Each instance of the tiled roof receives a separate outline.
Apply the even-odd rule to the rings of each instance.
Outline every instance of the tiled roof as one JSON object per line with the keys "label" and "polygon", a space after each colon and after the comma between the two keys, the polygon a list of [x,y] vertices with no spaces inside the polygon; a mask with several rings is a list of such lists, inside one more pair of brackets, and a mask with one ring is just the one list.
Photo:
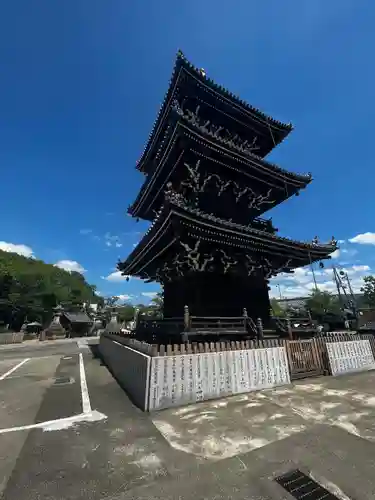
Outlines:
{"label": "tiled roof", "polygon": [[203,83],[217,92],[230,101],[235,105],[239,106],[244,110],[256,116],[266,122],[267,125],[284,131],[286,136],[293,128],[292,123],[284,123],[269,116],[232,93],[226,88],[216,83],[203,72],[195,66],[185,57],[181,50],[178,50],[174,67],[167,91],[160,107],[158,114],[151,131],[144,149],[137,163],[137,169],[141,165],[146,154],[149,149],[167,106],[171,98],[175,83],[179,74],[179,70],[183,67],[189,70]]}

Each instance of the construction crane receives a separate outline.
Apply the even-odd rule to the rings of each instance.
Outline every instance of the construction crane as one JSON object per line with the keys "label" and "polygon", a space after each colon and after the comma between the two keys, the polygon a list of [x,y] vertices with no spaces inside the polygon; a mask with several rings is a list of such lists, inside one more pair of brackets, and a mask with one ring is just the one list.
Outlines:
{"label": "construction crane", "polygon": [[343,311],[349,311],[356,318],[358,317],[358,313],[356,301],[348,274],[345,271],[341,270],[338,271],[334,265],[333,267],[333,272],[334,278],[336,285],[339,300]]}

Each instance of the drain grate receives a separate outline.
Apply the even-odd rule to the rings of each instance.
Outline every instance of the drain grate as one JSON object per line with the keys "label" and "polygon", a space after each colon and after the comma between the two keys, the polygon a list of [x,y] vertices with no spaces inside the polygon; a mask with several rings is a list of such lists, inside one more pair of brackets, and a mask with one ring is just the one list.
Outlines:
{"label": "drain grate", "polygon": [[310,477],[297,469],[296,469],[274,479],[280,485],[297,500],[338,500],[338,498]]}
{"label": "drain grate", "polygon": [[72,379],[69,377],[58,377],[54,379],[54,385],[65,385],[70,384],[72,383]]}

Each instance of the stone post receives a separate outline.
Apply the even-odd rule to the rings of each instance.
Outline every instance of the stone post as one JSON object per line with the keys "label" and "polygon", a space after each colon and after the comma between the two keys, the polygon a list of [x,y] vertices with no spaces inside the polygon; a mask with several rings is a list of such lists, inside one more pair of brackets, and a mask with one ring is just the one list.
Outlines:
{"label": "stone post", "polygon": [[134,320],[133,318],[134,325],[134,329],[137,329],[139,322],[139,315],[140,311],[139,308],[135,308],[134,315]]}
{"label": "stone post", "polygon": [[256,325],[257,327],[258,339],[263,339],[263,325],[262,320],[261,318],[257,318]]}
{"label": "stone post", "polygon": [[54,340],[54,339],[64,337],[66,336],[66,332],[60,321],[64,310],[62,306],[60,305],[59,305],[54,308],[54,315],[51,322],[49,326],[45,331],[45,336]]}
{"label": "stone post", "polygon": [[118,334],[121,330],[120,326],[118,322],[118,315],[116,310],[112,309],[110,313],[110,320],[105,329],[106,333],[113,333]]}
{"label": "stone post", "polygon": [[185,331],[189,331],[190,329],[190,319],[189,308],[186,304],[184,307],[184,329]]}

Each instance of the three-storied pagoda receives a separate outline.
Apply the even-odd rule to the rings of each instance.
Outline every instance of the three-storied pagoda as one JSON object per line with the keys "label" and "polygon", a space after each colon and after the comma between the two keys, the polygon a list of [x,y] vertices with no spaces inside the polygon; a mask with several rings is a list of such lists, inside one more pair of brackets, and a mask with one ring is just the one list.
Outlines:
{"label": "three-storied pagoda", "polygon": [[287,136],[292,129],[291,124],[284,124],[266,115],[207,78],[205,71],[193,67],[179,51],[168,91],[137,167],[146,176],[145,181],[135,201],[129,209],[131,216],[152,221],[152,225],[126,261],[117,265],[123,274],[161,283],[164,288],[164,318],[181,317],[186,304],[193,316],[239,316],[245,307],[249,316],[267,321],[270,314],[268,280],[277,274],[327,258],[335,249],[335,243],[321,245],[316,242],[309,244],[279,237],[271,221],[259,218],[263,213],[297,193],[311,182],[311,176],[289,172],[265,160],[266,155]]}

